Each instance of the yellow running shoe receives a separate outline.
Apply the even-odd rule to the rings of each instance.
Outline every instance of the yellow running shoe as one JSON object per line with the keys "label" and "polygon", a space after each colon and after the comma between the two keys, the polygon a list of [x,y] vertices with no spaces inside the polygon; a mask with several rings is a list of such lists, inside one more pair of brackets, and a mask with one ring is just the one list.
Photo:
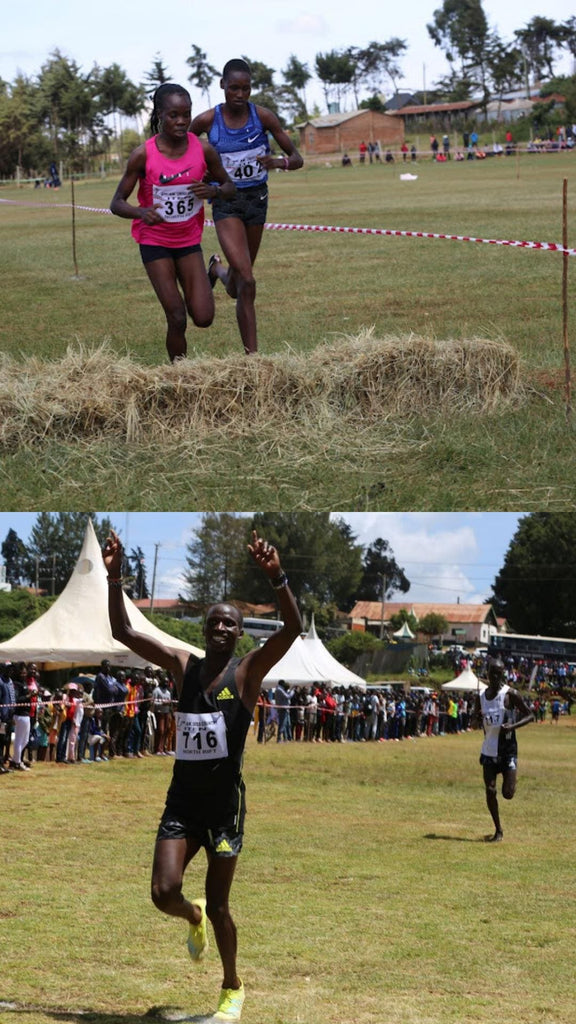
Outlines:
{"label": "yellow running shoe", "polygon": [[202,960],[208,947],[207,925],[206,902],[206,898],[199,898],[191,901],[193,904],[199,906],[201,910],[201,921],[197,924],[190,924],[187,942],[187,947],[192,960],[197,962]]}
{"label": "yellow running shoe", "polygon": [[219,999],[218,1008],[212,1019],[215,1021],[220,1021],[233,1022],[240,1021],[245,995],[244,986],[241,981],[239,989],[222,988]]}

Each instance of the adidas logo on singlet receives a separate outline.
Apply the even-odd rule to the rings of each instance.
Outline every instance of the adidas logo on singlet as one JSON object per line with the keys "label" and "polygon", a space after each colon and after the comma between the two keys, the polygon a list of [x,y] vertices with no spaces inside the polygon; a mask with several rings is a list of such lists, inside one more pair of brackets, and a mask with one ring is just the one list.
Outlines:
{"label": "adidas logo on singlet", "polygon": [[227,686],[216,696],[217,701],[224,700],[234,699],[234,695],[231,692]]}

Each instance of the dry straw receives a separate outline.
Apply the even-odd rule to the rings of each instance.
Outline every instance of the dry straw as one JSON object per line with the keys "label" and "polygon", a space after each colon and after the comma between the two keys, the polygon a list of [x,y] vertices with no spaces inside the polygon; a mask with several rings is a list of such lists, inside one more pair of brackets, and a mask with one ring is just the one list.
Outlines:
{"label": "dry straw", "polygon": [[93,442],[105,438],[140,443],[199,441],[224,431],[229,438],[272,427],[286,439],[292,430],[299,434],[307,430],[364,428],[389,420],[421,415],[487,412],[503,405],[520,404],[524,395],[519,358],[512,347],[502,342],[479,339],[463,341],[438,341],[411,336],[376,339],[370,329],[355,337],[341,337],[321,345],[309,354],[289,352],[247,359],[239,354],[222,359],[205,357],[180,361],[177,365],[147,366],[117,355],[107,343],[94,349],[70,348],[64,358],[49,363],[33,357],[19,362],[5,355],[0,365],[0,437],[3,447],[26,446],[41,440]]}

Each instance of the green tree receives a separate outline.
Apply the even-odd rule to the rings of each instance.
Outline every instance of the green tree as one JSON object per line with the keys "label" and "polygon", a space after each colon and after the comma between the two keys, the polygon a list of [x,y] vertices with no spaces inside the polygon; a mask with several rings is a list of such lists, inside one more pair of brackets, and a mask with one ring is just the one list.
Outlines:
{"label": "green tree", "polygon": [[18,75],[12,84],[4,88],[0,93],[0,173],[13,174],[16,167],[27,169],[47,168],[52,152],[46,140],[42,135],[37,114],[37,88],[31,80],[22,75]]}
{"label": "green tree", "polygon": [[10,639],[44,613],[53,604],[53,599],[46,597],[37,597],[25,590],[15,590],[11,592],[0,592],[0,643]]}
{"label": "green tree", "polygon": [[135,600],[145,599],[150,597],[147,580],[145,557],[142,547],[137,547],[132,549],[130,554],[127,558],[127,562],[131,579],[131,583],[126,589],[128,596]]}
{"label": "green tree", "polygon": [[291,54],[289,58],[286,66],[282,71],[283,76],[288,87],[299,98],[302,109],[306,112],[306,86],[313,76],[309,69],[308,65],[300,61],[295,54]]}
{"label": "green tree", "polygon": [[488,96],[488,79],[487,54],[490,32],[485,13],[480,0],[443,0],[442,6],[434,11],[432,22],[427,25],[427,31],[436,46],[443,51],[451,67],[460,78],[477,77],[483,89],[485,100]]}
{"label": "green tree", "polygon": [[495,32],[490,37],[487,49],[487,65],[493,90],[497,97],[501,99],[505,93],[521,85],[524,74],[524,61],[521,49],[516,46],[512,46],[503,42]]}
{"label": "green tree", "polygon": [[161,55],[157,52],[154,58],[150,70],[144,73],[144,77],[145,83],[144,88],[146,95],[150,97],[154,94],[158,87],[170,81],[170,73],[167,67],[163,62]]}
{"label": "green tree", "polygon": [[399,630],[406,623],[414,634],[418,631],[418,621],[413,612],[406,608],[401,608],[399,611],[390,616],[390,624],[393,631]]}
{"label": "green tree", "polygon": [[559,114],[563,115],[563,120],[572,123],[576,123],[576,75],[572,75],[553,79],[541,90],[541,94],[544,99],[550,94],[557,93],[564,97],[564,104],[558,108]]}
{"label": "green tree", "polygon": [[186,560],[188,568],[184,575],[186,587],[185,598],[199,603],[205,607],[217,602],[230,599],[233,587],[233,581],[238,571],[238,567],[245,558],[247,538],[246,519],[234,513],[205,513],[202,517],[201,524],[195,532],[195,536],[188,546]]}
{"label": "green tree", "polygon": [[192,70],[188,78],[201,92],[206,98],[208,105],[210,105],[210,98],[209,93],[210,87],[215,78],[220,77],[219,71],[207,61],[207,54],[198,46],[192,43],[192,53],[185,61]]}
{"label": "green tree", "polygon": [[100,522],[95,514],[86,512],[67,512],[53,513],[43,512],[38,514],[27,544],[26,577],[30,583],[48,591],[52,595],[60,594],[71,576],[83,543],[88,517],[92,519],[94,527],[99,542],[102,546],[113,525],[106,516]]}
{"label": "green tree", "polygon": [[441,613],[435,612],[429,612],[418,621],[418,631],[429,637],[440,636],[447,633],[449,629],[449,624],[446,618]]}
{"label": "green tree", "polygon": [[60,153],[64,136],[73,134],[79,139],[84,139],[92,128],[98,111],[94,87],[91,77],[92,73],[84,75],[75,61],[70,59],[55,49],[42,67],[38,77],[37,106],[38,114],[46,126],[55,152]]}
{"label": "green tree", "polygon": [[394,37],[383,43],[373,41],[363,48],[351,47],[349,51],[357,66],[357,79],[376,93],[384,91],[383,83],[387,78],[392,86],[393,93],[397,93],[399,80],[404,76],[398,61],[407,50],[407,41]]}
{"label": "green tree", "polygon": [[536,15],[524,28],[518,30],[514,33],[534,77],[539,79],[545,74],[552,78],[554,74],[554,63],[566,38],[566,27],[550,18]]}
{"label": "green tree", "polygon": [[122,125],[121,116],[134,117],[143,110],[145,102],[145,92],[143,87],[135,85],[127,76],[125,72],[116,62],[108,67],[101,69],[95,67],[93,75],[93,86],[97,94],[99,109],[103,115],[112,117],[119,148],[118,156],[122,159]]}
{"label": "green tree", "polygon": [[[361,550],[348,524],[338,519],[331,520],[329,514],[299,511],[288,513],[256,513],[252,522],[248,521],[245,539],[249,539],[252,528],[277,547],[292,590],[298,601],[304,603],[309,594],[323,604],[336,603],[341,609],[349,605],[359,583],[361,572]],[[274,597],[267,581],[246,554],[233,584],[233,594],[238,598],[258,603],[269,603]]]}
{"label": "green tree", "polygon": [[15,530],[11,528],[8,532],[5,539],[2,544],[1,551],[6,573],[6,581],[14,587],[19,586],[25,577],[26,546],[23,541],[19,538]]}
{"label": "green tree", "polygon": [[317,77],[321,81],[327,107],[329,107],[334,95],[339,103],[354,81],[356,70],[354,62],[349,51],[341,51],[333,50],[324,54],[318,53],[315,58],[315,68]]}
{"label": "green tree", "polygon": [[374,542],[367,547],[364,553],[362,563],[362,577],[356,596],[357,600],[381,601],[383,585],[385,582],[385,596],[388,600],[395,592],[407,593],[410,588],[410,583],[402,568],[398,566],[391,547],[388,541],[378,537]]}
{"label": "green tree", "polygon": [[503,565],[494,582],[492,603],[497,614],[506,618],[515,632],[568,637],[576,637],[576,513],[535,512],[522,518],[508,548]]}
{"label": "green tree", "polygon": [[352,669],[359,656],[367,651],[375,651],[384,645],[371,633],[360,631],[350,631],[342,636],[327,642],[326,646],[330,653],[342,664],[347,668]]}
{"label": "green tree", "polygon": [[576,16],[571,16],[566,22],[562,23],[562,46],[568,50],[572,57],[576,59]]}

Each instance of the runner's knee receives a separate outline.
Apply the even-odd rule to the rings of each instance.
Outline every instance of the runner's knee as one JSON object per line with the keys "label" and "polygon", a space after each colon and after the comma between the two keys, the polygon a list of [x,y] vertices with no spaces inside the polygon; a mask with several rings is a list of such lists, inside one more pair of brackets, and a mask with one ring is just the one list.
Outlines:
{"label": "runner's knee", "polygon": [[181,885],[177,882],[172,882],[169,880],[153,880],[151,890],[152,901],[157,908],[164,912],[168,912],[173,904],[180,899],[181,893]]}
{"label": "runner's knee", "polygon": [[187,316],[186,309],[183,303],[179,305],[175,304],[169,307],[165,307],[165,312],[167,323],[170,329],[179,331],[180,332],[185,332],[187,324]]}
{"label": "runner's knee", "polygon": [[201,328],[207,328],[211,326],[213,322],[214,318],[214,311],[201,315],[196,313],[190,312],[191,317],[196,327]]}

